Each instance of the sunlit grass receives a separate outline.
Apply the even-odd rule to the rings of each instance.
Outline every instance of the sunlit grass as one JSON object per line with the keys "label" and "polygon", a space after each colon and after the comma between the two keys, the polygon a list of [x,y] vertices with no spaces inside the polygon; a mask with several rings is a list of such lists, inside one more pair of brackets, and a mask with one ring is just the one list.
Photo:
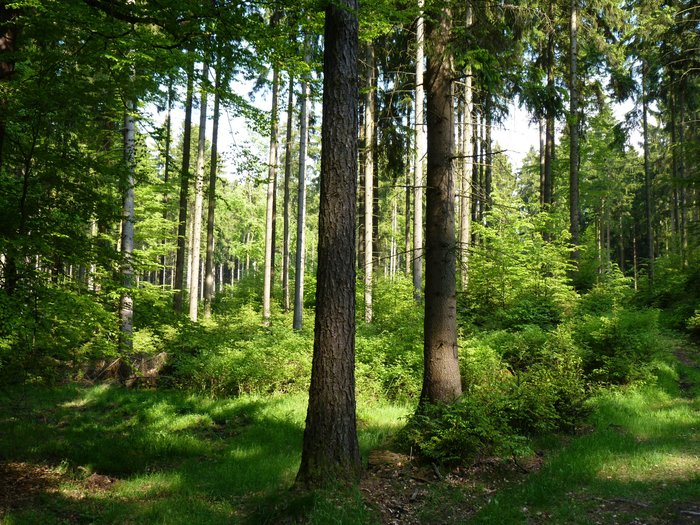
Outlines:
{"label": "sunlit grass", "polygon": [[[102,385],[89,388],[70,386],[52,389],[27,387],[0,395],[0,460],[50,466],[61,478],[59,486],[38,492],[31,505],[18,508],[3,517],[3,523],[63,523],[69,515],[73,521],[104,523],[144,523],[193,524],[237,523],[288,489],[293,483],[299,463],[306,407],[306,395],[248,396],[216,400],[177,392],[157,391],[131,391],[113,386]],[[384,441],[399,427],[408,409],[391,405],[364,403],[358,407],[359,440],[364,454]],[[312,523],[325,523],[330,515],[337,514],[341,523],[355,523],[356,519],[365,520],[361,497],[356,493],[340,495],[315,495],[305,511]],[[92,475],[107,476],[111,484],[106,488],[90,487]]]}

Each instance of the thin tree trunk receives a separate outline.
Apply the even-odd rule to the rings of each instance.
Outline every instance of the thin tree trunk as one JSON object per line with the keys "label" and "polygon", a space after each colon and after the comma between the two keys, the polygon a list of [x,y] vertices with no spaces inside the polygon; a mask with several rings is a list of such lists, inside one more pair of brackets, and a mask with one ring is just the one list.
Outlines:
{"label": "thin tree trunk", "polygon": [[[162,201],[163,205],[163,211],[162,215],[165,222],[168,218],[168,213],[167,206],[169,201],[168,194],[169,190],[168,186],[170,178],[170,160],[171,138],[171,122],[172,102],[174,94],[171,78],[168,83],[168,90],[167,111],[165,123],[165,141],[164,164],[163,184],[164,188]],[[165,287],[166,283],[166,278],[167,268],[166,264],[167,256],[166,252],[167,240],[162,240],[163,252],[159,259],[161,268],[158,273],[158,283],[161,287]]]}
{"label": "thin tree trunk", "polygon": [[217,57],[216,72],[211,151],[208,197],[207,218],[207,232],[204,293],[204,315],[207,320],[211,317],[211,304],[216,291],[214,256],[215,213],[216,203],[216,189],[218,165],[218,133],[220,114],[220,96],[222,69],[221,55]]}
{"label": "thin tree trunk", "polygon": [[[466,291],[468,287],[471,232],[472,171],[472,109],[473,104],[472,73],[471,64],[465,68],[465,76],[463,94],[464,101],[462,141],[461,147],[462,151],[462,189],[460,207],[461,212],[459,233],[460,245],[460,255],[461,285],[462,291]],[[472,7],[468,2],[467,7],[466,26],[468,31],[472,25]]]}
{"label": "thin tree trunk", "polygon": [[420,301],[422,297],[423,234],[423,182],[424,160],[426,152],[425,120],[424,107],[425,102],[424,93],[424,78],[425,74],[424,61],[424,19],[423,14],[424,0],[417,0],[420,12],[417,22],[416,33],[416,58],[415,103],[415,153],[414,172],[413,261],[413,279],[414,297],[416,301]]}
{"label": "thin tree trunk", "polygon": [[648,278],[650,288],[653,288],[654,282],[654,235],[652,218],[653,214],[652,180],[651,175],[649,148],[648,117],[648,94],[646,68],[646,64],[643,64],[642,77],[642,118],[643,130],[644,170],[645,212],[647,243],[647,250]]}
{"label": "thin tree trunk", "polygon": [[294,80],[290,73],[289,82],[289,87],[287,111],[287,122],[285,148],[284,198],[283,203],[283,260],[282,277],[283,307],[285,313],[289,311],[290,307],[289,273],[290,259],[290,181],[292,173],[292,151],[293,111],[294,107],[293,102],[293,96]]}
{"label": "thin tree trunk", "polygon": [[364,122],[365,129],[364,158],[364,164],[363,168],[365,185],[364,200],[364,228],[365,232],[363,273],[364,279],[364,321],[371,324],[373,318],[372,289],[373,282],[374,238],[374,212],[374,160],[375,110],[376,103],[375,98],[376,81],[375,68],[375,57],[373,43],[368,43],[366,51],[367,75]]}
{"label": "thin tree trunk", "polygon": [[124,152],[126,171],[121,227],[121,277],[123,290],[120,299],[120,327],[119,348],[122,355],[130,353],[133,348],[133,299],[131,291],[133,287],[133,264],[132,257],[134,245],[135,206],[134,199],[135,171],[135,153],[136,127],[134,114],[136,110],[134,101],[128,101],[126,107],[125,121]]}
{"label": "thin tree trunk", "polygon": [[308,130],[308,113],[307,109],[309,93],[309,85],[307,79],[303,78],[301,84],[300,113],[299,160],[298,179],[297,230],[295,264],[295,281],[293,327],[296,330],[301,330],[303,325],[303,307],[306,245],[305,241],[306,203],[305,179]]}
{"label": "thin tree trunk", "polygon": [[570,96],[569,121],[570,149],[569,169],[570,181],[569,203],[571,243],[573,247],[570,258],[578,265],[579,253],[579,177],[578,173],[579,153],[577,71],[577,59],[578,7],[577,0],[571,0],[570,27],[570,78],[569,82]]}
{"label": "thin tree trunk", "polygon": [[205,152],[206,128],[207,98],[208,64],[204,61],[202,72],[202,80],[198,142],[194,198],[194,204],[192,220],[192,243],[190,249],[190,257],[192,272],[189,294],[189,317],[195,323],[198,318],[199,285],[202,219],[203,203],[203,188],[205,160],[204,158]]}
{"label": "thin tree trunk", "polygon": [[485,121],[485,154],[484,177],[484,213],[489,214],[492,208],[492,191],[493,169],[492,119],[491,94],[487,92],[486,95],[484,115]]}
{"label": "thin tree trunk", "polygon": [[[404,231],[405,235],[404,242],[404,254],[405,272],[406,276],[411,275],[412,268],[411,261],[411,200],[412,186],[411,181],[412,165],[412,158],[410,144],[410,138],[407,136],[407,167],[405,179],[405,194],[404,217]],[[406,130],[410,129],[410,107],[406,116]]]}
{"label": "thin tree trunk", "polygon": [[454,185],[452,167],[454,148],[452,91],[451,87],[452,63],[448,45],[451,33],[451,14],[448,8],[433,13],[428,25],[427,38],[431,44],[426,74],[428,131],[427,158],[426,248],[426,270],[424,336],[424,376],[420,403],[451,402],[461,395],[461,383],[457,351],[456,294],[456,266],[454,202]]}
{"label": "thin tree trunk", "polygon": [[361,472],[361,461],[356,431],[354,366],[355,326],[355,222],[356,200],[358,78],[357,67],[358,41],[357,0],[332,2],[326,7],[323,88],[322,147],[321,158],[318,261],[316,296],[317,300],[311,384],[300,468],[296,482],[308,488],[358,482]]}
{"label": "thin tree trunk", "polygon": [[539,200],[540,208],[544,209],[545,184],[546,186],[545,171],[546,145],[546,135],[545,131],[546,127],[546,120],[543,116],[538,119],[539,131]]}
{"label": "thin tree trunk", "polygon": [[276,65],[273,70],[272,91],[271,128],[268,167],[267,199],[266,212],[265,256],[264,265],[263,300],[263,324],[268,327],[270,323],[270,316],[272,281],[274,249],[275,196],[276,192],[278,151],[278,105],[279,71]]}
{"label": "thin tree trunk", "polygon": [[183,152],[180,183],[179,212],[177,234],[177,243],[174,284],[175,288],[174,301],[174,308],[177,313],[181,313],[183,308],[184,292],[184,279],[186,247],[189,181],[190,175],[190,152],[194,72],[194,58],[191,57],[192,62],[189,67],[188,74],[183,140]]}

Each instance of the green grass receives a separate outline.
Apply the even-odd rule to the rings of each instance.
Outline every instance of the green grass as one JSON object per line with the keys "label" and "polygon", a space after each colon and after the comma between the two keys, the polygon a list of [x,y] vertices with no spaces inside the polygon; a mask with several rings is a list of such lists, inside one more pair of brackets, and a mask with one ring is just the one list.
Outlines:
{"label": "green grass", "polygon": [[699,511],[700,499],[700,401],[697,394],[700,379],[697,368],[678,365],[681,374],[692,388],[685,391],[679,390],[676,373],[667,364],[659,363],[657,373],[659,380],[653,384],[639,385],[601,393],[592,399],[592,429],[584,435],[574,438],[566,445],[551,451],[552,457],[541,470],[516,487],[499,492],[475,517],[472,523],[558,523],[562,524],[617,523],[686,523],[682,510]]}
{"label": "green grass", "polygon": [[[288,500],[313,523],[327,523],[328,516],[334,516],[334,523],[367,523],[371,521],[357,491],[346,493],[317,493],[300,500],[285,492],[292,485],[299,463],[306,404],[305,395],[265,397],[244,396],[220,401],[168,391],[132,391],[106,385],[87,388],[68,386],[58,388],[24,387],[0,394],[0,462],[47,466],[59,478],[39,485],[30,504],[5,512],[3,524],[58,523],[128,523],[207,524],[244,522],[252,514],[261,523],[281,516],[272,501]],[[363,454],[380,443],[400,424],[405,408],[377,405],[359,407],[359,437]],[[94,473],[116,480],[107,491],[89,489],[89,477]],[[293,515],[294,508],[281,508]]]}

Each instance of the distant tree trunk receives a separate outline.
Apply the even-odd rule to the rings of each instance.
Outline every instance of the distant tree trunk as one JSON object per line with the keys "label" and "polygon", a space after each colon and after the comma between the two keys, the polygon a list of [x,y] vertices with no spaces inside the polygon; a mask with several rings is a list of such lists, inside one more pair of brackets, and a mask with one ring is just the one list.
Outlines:
{"label": "distant tree trunk", "polygon": [[345,482],[354,483],[360,479],[361,465],[356,429],[354,372],[355,298],[355,220],[356,198],[358,78],[357,67],[358,43],[357,0],[339,0],[326,7],[323,91],[322,146],[321,160],[318,259],[314,345],[310,392],[300,468],[296,482],[306,487],[326,486]]}
{"label": "distant tree trunk", "polygon": [[424,340],[424,376],[420,403],[453,402],[461,393],[461,383],[457,351],[456,297],[456,266],[454,202],[454,185],[452,169],[452,161],[454,150],[452,93],[452,62],[448,46],[451,33],[451,11],[444,8],[433,13],[428,25],[427,40],[431,43],[426,75],[428,130],[427,159],[426,244],[426,266]]}
{"label": "distant tree trunk", "polygon": [[571,253],[571,259],[578,264],[579,254],[578,246],[579,242],[579,177],[578,173],[579,153],[578,120],[577,66],[577,57],[578,9],[577,0],[571,0],[570,29],[570,79],[569,83],[570,93],[569,128],[570,142],[570,163],[569,167],[570,177],[570,193],[569,198],[570,210],[570,224],[571,242],[574,247]]}
{"label": "distant tree trunk", "polygon": [[[554,102],[555,90],[554,65],[555,58],[554,53],[554,34],[551,30],[547,38],[546,57],[547,91],[547,97],[545,105],[545,146],[543,195],[542,199],[545,209],[549,210],[553,202],[553,160],[555,144],[555,115]],[[549,0],[549,16],[550,20],[554,20],[554,0]]]}
{"label": "distant tree trunk", "polygon": [[492,191],[493,169],[492,119],[491,94],[487,92],[485,95],[486,98],[484,111],[485,127],[485,154],[484,177],[484,212],[489,213],[492,208]]}
{"label": "distant tree trunk", "polygon": [[293,94],[294,82],[293,77],[290,73],[289,80],[289,88],[287,110],[287,125],[286,130],[285,153],[284,189],[283,212],[283,264],[282,273],[283,309],[285,313],[289,311],[290,307],[289,273],[290,253],[290,183],[292,168],[292,151],[293,111],[294,107],[293,102]]}
{"label": "distant tree trunk", "polygon": [[208,196],[207,219],[207,235],[205,269],[204,298],[204,315],[207,320],[211,317],[211,304],[216,291],[215,282],[214,247],[216,191],[218,164],[218,133],[220,114],[220,96],[222,67],[220,54],[217,59],[215,85],[215,90],[212,134],[211,155]]}
{"label": "distant tree trunk", "polygon": [[[461,289],[467,291],[469,276],[469,264],[471,233],[472,167],[472,109],[473,103],[472,80],[472,73],[471,64],[465,68],[465,75],[463,95],[464,99],[462,140],[461,147],[462,151],[462,191],[460,201],[460,226],[459,231],[460,251]],[[472,11],[471,4],[467,3],[466,28],[470,28],[472,24]]]}
{"label": "distant tree trunk", "polygon": [[194,72],[194,58],[190,57],[191,62],[188,72],[187,90],[185,106],[185,114],[183,138],[183,153],[180,180],[179,213],[177,235],[177,248],[176,252],[174,308],[177,313],[181,313],[183,308],[184,288],[184,279],[186,247],[188,200],[190,169],[190,152]]}
{"label": "distant tree trunk", "polygon": [[424,43],[425,39],[423,9],[425,0],[417,0],[420,12],[417,22],[416,35],[416,70],[415,103],[415,152],[414,173],[413,260],[413,279],[414,297],[416,301],[420,301],[422,297],[423,234],[423,176],[426,139],[425,135],[424,92]]}
{"label": "distant tree trunk", "polygon": [[309,85],[307,79],[303,78],[301,84],[300,113],[299,160],[298,179],[297,231],[295,265],[295,286],[293,328],[301,331],[303,323],[303,307],[306,245],[305,240],[306,204],[305,182],[306,160],[308,129],[308,109]]}
{"label": "distant tree trunk", "polygon": [[546,191],[545,189],[546,185],[545,170],[546,148],[546,135],[545,131],[546,127],[546,120],[543,116],[538,119],[539,131],[539,200],[540,208],[544,208],[545,201],[544,200]]}
{"label": "distant tree trunk", "polygon": [[364,189],[364,262],[363,266],[364,286],[364,300],[365,304],[364,315],[364,321],[371,324],[373,316],[372,292],[373,278],[373,268],[374,252],[373,248],[374,230],[374,146],[376,106],[375,95],[376,84],[375,63],[375,57],[373,43],[368,43],[366,50],[367,78],[364,111],[364,180],[365,184]]}
{"label": "distant tree trunk", "polygon": [[198,318],[199,282],[200,266],[201,236],[203,201],[204,163],[206,132],[207,94],[208,64],[204,61],[202,72],[202,80],[198,142],[198,148],[196,164],[196,170],[193,213],[192,220],[192,243],[190,249],[190,257],[192,272],[189,294],[189,317],[195,323]]}
{"label": "distant tree trunk", "polygon": [[648,94],[646,64],[642,65],[642,109],[644,172],[645,212],[647,242],[647,250],[648,278],[650,288],[653,288],[654,280],[654,251],[653,210],[652,184],[649,149],[648,116]]}
{"label": "distant tree trunk", "polygon": [[[404,252],[405,272],[406,276],[411,275],[412,268],[411,261],[411,195],[412,191],[411,176],[411,158],[410,137],[407,140],[407,151],[408,155],[407,162],[407,169],[405,179],[405,196],[404,219]],[[406,117],[406,129],[410,129],[410,107]]]}
{"label": "distant tree trunk", "polygon": [[[163,181],[165,189],[163,195],[163,219],[167,221],[168,217],[167,203],[168,205],[168,186],[170,178],[170,170],[171,128],[171,122],[172,104],[174,92],[171,78],[168,83],[168,92],[167,111],[165,123],[165,141],[164,164],[164,172]],[[167,241],[163,239],[163,253],[160,257],[160,264],[161,268],[158,273],[159,285],[165,288],[167,273],[167,259],[165,249],[167,245]]]}
{"label": "distant tree trunk", "polygon": [[267,193],[265,249],[263,295],[263,324],[267,327],[270,323],[270,313],[274,251],[275,194],[276,194],[278,146],[278,107],[279,73],[278,67],[276,65],[273,70],[272,90],[271,129],[269,152]]}
{"label": "distant tree trunk", "polygon": [[134,244],[135,203],[134,202],[136,129],[135,118],[136,104],[130,100],[127,104],[124,125],[124,153],[126,169],[125,185],[124,189],[121,228],[121,277],[123,290],[120,299],[120,329],[119,346],[122,356],[130,353],[133,347],[133,298],[131,292],[133,285],[133,264],[132,257]]}

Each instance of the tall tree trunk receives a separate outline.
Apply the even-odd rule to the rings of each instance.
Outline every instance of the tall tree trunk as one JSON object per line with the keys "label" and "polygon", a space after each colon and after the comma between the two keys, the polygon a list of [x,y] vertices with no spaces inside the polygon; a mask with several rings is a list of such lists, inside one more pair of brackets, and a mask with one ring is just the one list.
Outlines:
{"label": "tall tree trunk", "polygon": [[197,155],[193,212],[192,221],[192,243],[190,249],[190,257],[192,272],[189,294],[189,317],[195,323],[198,318],[199,285],[202,219],[203,203],[203,186],[205,161],[204,157],[205,153],[207,100],[208,64],[204,61],[202,72],[202,80],[198,142],[198,150]]}
{"label": "tall tree trunk", "polygon": [[136,130],[135,117],[136,105],[131,100],[127,102],[124,126],[124,154],[126,167],[121,226],[121,277],[123,290],[120,299],[120,327],[119,348],[122,355],[130,353],[133,348],[133,299],[131,291],[133,287],[133,263],[132,258],[134,241],[135,208],[134,204]]}
{"label": "tall tree trunk", "polygon": [[275,199],[277,179],[278,144],[278,102],[279,80],[279,70],[276,65],[273,70],[271,112],[271,130],[269,152],[267,194],[264,272],[263,295],[263,324],[267,327],[270,323],[270,316],[273,264],[274,266],[274,243]]}
{"label": "tall tree trunk", "polygon": [[539,200],[540,208],[543,209],[545,201],[544,202],[546,180],[545,175],[546,141],[545,136],[546,120],[543,116],[538,119],[539,131]]}
{"label": "tall tree trunk", "polygon": [[578,0],[571,0],[570,27],[570,77],[569,81],[570,97],[569,120],[570,149],[569,168],[570,189],[569,194],[570,227],[571,241],[573,248],[570,256],[577,265],[579,257],[579,176],[578,172],[579,162],[578,103],[577,80],[577,64],[578,44],[577,40],[578,26]]}
{"label": "tall tree trunk", "polygon": [[[13,57],[17,35],[17,28],[14,23],[17,13],[15,9],[8,7],[8,2],[3,2],[0,6],[0,48],[0,54],[3,58],[0,61],[0,83],[10,82],[15,70],[15,61]],[[7,110],[7,102],[6,95],[4,91],[0,94],[0,170],[3,165],[3,147],[5,142]]]}
{"label": "tall tree trunk", "polygon": [[[407,168],[405,178],[405,194],[404,217],[404,252],[405,272],[406,276],[411,275],[412,268],[411,261],[411,195],[412,191],[411,176],[411,158],[410,137],[407,140]],[[406,129],[410,129],[410,107],[406,116]]]}
{"label": "tall tree trunk", "polygon": [[184,122],[182,163],[180,179],[179,212],[177,234],[177,247],[176,251],[174,308],[177,313],[181,313],[183,308],[187,226],[188,201],[190,170],[190,150],[193,97],[194,69],[194,57],[190,57],[191,63],[188,71],[187,90],[185,106],[185,118]]}
{"label": "tall tree trunk", "polygon": [[217,58],[215,84],[215,89],[212,132],[211,156],[208,195],[206,256],[205,265],[204,300],[204,315],[207,320],[211,317],[211,304],[216,292],[214,256],[215,213],[216,201],[216,189],[218,165],[218,133],[220,114],[220,98],[222,66],[220,53]]}
{"label": "tall tree trunk", "polygon": [[[545,108],[545,147],[544,170],[544,183],[543,187],[544,193],[542,199],[545,209],[551,212],[550,208],[553,203],[553,162],[555,143],[555,113],[553,96],[555,96],[554,61],[555,61],[554,50],[555,41],[554,36],[554,31],[550,30],[547,41],[546,56],[547,96]],[[549,19],[554,21],[554,0],[549,0]]]}
{"label": "tall tree trunk", "polygon": [[428,142],[427,149],[426,254],[425,316],[424,321],[424,375],[420,403],[452,402],[461,394],[461,383],[457,351],[456,296],[456,266],[454,202],[454,185],[452,169],[452,161],[454,150],[452,93],[452,62],[448,47],[451,33],[451,14],[448,8],[432,13],[426,37],[431,44],[426,73]]}
{"label": "tall tree trunk", "polygon": [[[168,195],[169,190],[168,186],[170,179],[170,170],[171,128],[172,121],[171,117],[174,94],[172,79],[168,81],[168,92],[167,111],[165,123],[165,140],[164,163],[164,174],[163,179],[164,189],[162,203],[163,201],[163,218],[166,222],[168,218],[167,204],[169,200]],[[158,273],[159,285],[165,288],[167,273],[167,255],[165,251],[167,245],[167,241],[163,239],[163,253],[160,257],[160,270]]]}
{"label": "tall tree trunk", "polygon": [[[471,65],[466,65],[463,95],[464,100],[462,142],[461,146],[462,154],[462,191],[460,201],[460,229],[459,227],[461,284],[462,291],[466,291],[468,287],[469,273],[469,265],[471,234],[471,211],[472,189],[472,109],[473,104],[472,73]],[[469,2],[467,6],[466,26],[468,32],[472,25],[472,8]]]}
{"label": "tall tree trunk", "polygon": [[493,170],[493,165],[492,122],[492,100],[491,95],[488,91],[485,95],[486,96],[484,113],[485,123],[485,154],[484,177],[484,212],[489,213],[492,208],[492,192]]}
{"label": "tall tree trunk", "polygon": [[417,22],[416,35],[416,59],[415,114],[415,149],[414,176],[413,259],[413,279],[414,297],[416,301],[420,301],[422,297],[423,236],[423,182],[424,160],[426,152],[425,117],[424,78],[425,74],[424,61],[424,46],[425,42],[423,8],[425,0],[417,0],[420,11]]}
{"label": "tall tree trunk", "polygon": [[642,113],[643,135],[644,174],[645,208],[645,215],[647,243],[647,250],[648,278],[650,288],[653,288],[654,282],[654,248],[653,213],[652,183],[649,148],[648,117],[648,95],[646,63],[642,64]]}
{"label": "tall tree trunk", "polygon": [[293,96],[294,80],[290,73],[289,80],[289,88],[287,110],[287,125],[286,130],[285,153],[284,189],[283,212],[283,261],[282,276],[283,308],[285,313],[289,311],[290,307],[289,273],[290,251],[290,183],[292,168],[292,157],[293,105]]}
{"label": "tall tree trunk", "polygon": [[320,190],[318,261],[316,296],[317,300],[311,382],[300,469],[296,481],[307,488],[360,480],[361,464],[356,431],[354,362],[355,330],[355,220],[356,198],[358,77],[357,68],[358,43],[357,0],[332,2],[326,9],[324,61],[322,139]]}
{"label": "tall tree trunk", "polygon": [[303,309],[306,242],[305,244],[306,203],[305,178],[308,129],[308,110],[309,84],[307,79],[303,78],[301,84],[300,113],[299,160],[298,179],[297,229],[295,264],[295,284],[293,328],[301,331],[303,323]]}
{"label": "tall tree trunk", "polygon": [[364,164],[363,168],[365,185],[364,198],[364,229],[365,233],[364,246],[364,263],[363,267],[364,285],[364,300],[365,304],[364,315],[365,322],[371,323],[373,318],[372,289],[373,282],[374,238],[374,174],[375,170],[374,161],[374,147],[376,107],[375,93],[376,85],[376,76],[375,57],[373,43],[368,43],[366,50],[366,58],[367,68],[364,121],[365,132],[364,155]]}

